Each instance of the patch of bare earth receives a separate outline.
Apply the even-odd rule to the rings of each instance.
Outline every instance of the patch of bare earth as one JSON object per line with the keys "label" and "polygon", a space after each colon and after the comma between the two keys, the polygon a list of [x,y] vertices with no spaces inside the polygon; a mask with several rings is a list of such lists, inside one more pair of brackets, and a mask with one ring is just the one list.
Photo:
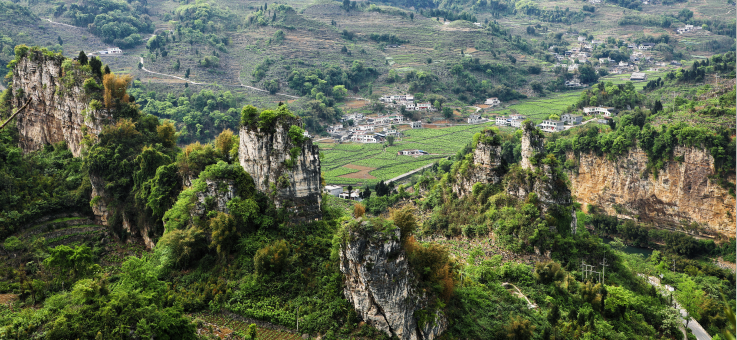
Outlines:
{"label": "patch of bare earth", "polygon": [[343,166],[346,167],[346,168],[360,170],[359,172],[338,176],[339,177],[347,178],[362,179],[375,179],[375,177],[369,174],[369,171],[374,170],[375,170],[375,168],[360,166],[358,165],[348,164]]}
{"label": "patch of bare earth", "polygon": [[4,305],[8,305],[12,303],[14,301],[18,299],[18,295],[14,294],[0,294],[0,304]]}

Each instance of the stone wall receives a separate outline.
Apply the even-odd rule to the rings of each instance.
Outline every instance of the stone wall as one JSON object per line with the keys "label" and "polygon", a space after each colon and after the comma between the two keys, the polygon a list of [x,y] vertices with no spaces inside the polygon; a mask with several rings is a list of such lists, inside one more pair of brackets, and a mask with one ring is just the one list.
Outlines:
{"label": "stone wall", "polygon": [[735,236],[735,198],[730,195],[728,191],[709,178],[715,174],[714,159],[707,150],[693,147],[676,147],[673,153],[674,158],[684,157],[682,162],[675,161],[667,162],[657,177],[647,173],[647,156],[640,148],[631,148],[628,153],[613,160],[593,153],[585,153],[578,156],[569,153],[568,158],[577,161],[578,169],[569,173],[574,195],[580,203],[597,205],[611,215],[617,215],[616,206],[621,213],[645,222],[651,222],[662,227],[671,227],[680,226],[682,221],[699,223],[710,233],[718,233],[731,237]]}
{"label": "stone wall", "polygon": [[[29,51],[27,56],[21,59],[13,70],[12,91],[12,105],[16,107],[22,107],[30,97],[31,101],[26,109],[17,116],[16,121],[20,136],[20,146],[24,152],[28,152],[40,149],[45,145],[65,141],[74,156],[81,156],[83,133],[82,128],[86,126],[88,134],[95,136],[99,134],[103,126],[110,121],[111,116],[103,111],[90,111],[87,119],[84,113],[89,110],[89,100],[85,97],[82,85],[84,79],[82,75],[75,75],[73,85],[68,87],[63,84],[62,78],[64,74],[62,67],[63,57],[45,55],[40,51]],[[69,72],[80,72],[74,69]]]}
{"label": "stone wall", "polygon": [[[347,230],[346,243],[341,247],[340,258],[340,269],[345,278],[344,295],[353,306],[361,319],[390,336],[403,340],[429,340],[436,339],[447,328],[448,320],[441,312],[436,312],[435,321],[420,326],[414,313],[427,306],[427,298],[421,295],[416,288],[416,278],[410,269],[406,253],[400,243],[400,232],[398,228],[389,233],[379,231],[364,233],[353,230]],[[364,227],[367,222],[359,220],[358,224]]]}
{"label": "stone wall", "polygon": [[[291,211],[297,219],[311,220],[321,217],[321,171],[318,146],[314,145],[309,138],[301,145],[295,145],[288,136],[289,128],[293,125],[302,126],[301,119],[282,117],[275,124],[273,131],[263,130],[259,128],[242,127],[240,131],[239,160],[241,165],[253,178],[257,189],[274,198],[275,203],[278,208],[285,208]],[[291,158],[290,151],[294,148],[300,148],[291,168],[287,163]]]}

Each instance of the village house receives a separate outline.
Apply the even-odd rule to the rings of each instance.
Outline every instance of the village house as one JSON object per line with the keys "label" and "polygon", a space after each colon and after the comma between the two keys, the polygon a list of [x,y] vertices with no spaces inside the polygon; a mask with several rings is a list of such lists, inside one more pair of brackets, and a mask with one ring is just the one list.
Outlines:
{"label": "village house", "polygon": [[525,119],[516,118],[512,118],[509,123],[509,125],[516,128],[520,128]]}
{"label": "village house", "polygon": [[324,188],[324,192],[329,195],[336,197],[339,197],[340,194],[343,193],[343,189],[341,186],[333,185],[326,185]]}
{"label": "village house", "polygon": [[353,134],[355,135],[351,136],[351,141],[361,143],[377,143],[381,141],[379,136],[377,136],[373,134]]}
{"label": "village house", "polygon": [[577,115],[569,113],[566,113],[561,116],[561,120],[568,123],[572,125],[576,125],[581,124],[582,120],[582,115]]}
{"label": "village house", "polygon": [[480,115],[474,114],[473,114],[469,116],[467,120],[468,124],[477,124],[484,123],[488,121],[488,119],[484,118],[483,119]]}
{"label": "village house", "polygon": [[507,117],[501,116],[497,116],[495,120],[495,124],[498,126],[508,126],[509,124]]}
{"label": "village house", "polygon": [[586,36],[580,36],[576,39],[578,39],[578,42],[584,42],[588,39],[587,38]]}
{"label": "village house", "polygon": [[597,114],[608,117],[613,116],[618,114],[618,110],[612,107],[600,107],[596,106],[598,107],[584,107],[584,114],[588,115]]}
{"label": "village house", "polygon": [[432,110],[432,106],[430,102],[425,102],[427,103],[417,103],[416,106],[415,110],[419,111],[420,110]]}
{"label": "village house", "polygon": [[359,202],[362,201],[360,191],[356,190],[349,194],[350,193],[345,192],[340,194],[339,197],[344,199],[351,200]]}
{"label": "village house", "polygon": [[401,155],[408,156],[414,156],[427,155],[428,153],[422,150],[412,149],[410,150],[406,150],[398,151],[397,154],[401,156]]}
{"label": "village house", "polygon": [[652,49],[655,45],[654,43],[643,43],[638,46],[639,51],[640,50],[648,50]]}
{"label": "village house", "polygon": [[611,120],[611,118],[609,117],[602,117],[597,120],[597,123],[602,124],[606,124],[608,125]]}
{"label": "village house", "polygon": [[114,47],[112,48],[108,48],[107,50],[97,51],[96,54],[101,55],[107,55],[122,54],[123,52],[120,48]]}
{"label": "village house", "polygon": [[564,124],[562,121],[558,120],[545,120],[540,124],[538,125],[541,129],[542,130],[546,132],[554,132],[563,131],[564,129]]}
{"label": "village house", "polygon": [[386,103],[403,102],[411,102],[415,101],[413,95],[392,95],[388,96],[383,96],[379,98],[379,100]]}
{"label": "village house", "polygon": [[410,127],[413,129],[422,128],[422,122],[420,121],[413,121],[411,122],[410,123]]}
{"label": "village house", "polygon": [[635,72],[636,73],[632,73],[630,79],[632,81],[643,81],[647,79],[647,74],[643,73],[639,73]]}
{"label": "village house", "polygon": [[580,83],[580,80],[576,79],[571,79],[573,80],[567,81],[565,82],[565,86],[569,87],[570,88],[579,87],[583,87],[583,84]]}
{"label": "village house", "polygon": [[489,98],[483,103],[486,105],[495,106],[500,104],[501,103],[499,99],[496,97],[491,97],[493,98]]}

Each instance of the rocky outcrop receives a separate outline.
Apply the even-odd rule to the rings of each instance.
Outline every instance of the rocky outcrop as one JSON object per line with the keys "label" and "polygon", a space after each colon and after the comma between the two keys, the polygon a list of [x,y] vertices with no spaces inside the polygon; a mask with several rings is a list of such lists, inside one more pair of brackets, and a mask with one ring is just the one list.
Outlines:
{"label": "rocky outcrop", "polygon": [[693,147],[676,147],[672,156],[683,161],[669,161],[658,173],[657,177],[647,173],[647,156],[640,148],[631,148],[628,153],[614,159],[590,153],[581,154],[576,156],[569,152],[568,158],[577,161],[579,167],[568,174],[575,194],[579,203],[596,205],[612,215],[622,214],[663,227],[672,227],[681,225],[683,221],[700,223],[708,232],[721,234],[731,237],[735,236],[735,198],[725,189],[709,178],[715,174],[714,159],[707,150]]}
{"label": "rocky outcrop", "polygon": [[[150,221],[128,211],[118,211],[109,207],[110,203],[110,197],[105,191],[105,180],[90,172],[90,180],[92,188],[92,197],[91,204],[93,212],[95,216],[95,222],[100,225],[109,226],[112,230],[114,235],[120,240],[132,242],[142,242],[148,249],[152,249],[155,245],[155,225]],[[116,219],[120,221],[118,224]]]}
{"label": "rocky outcrop", "polygon": [[497,184],[501,182],[503,174],[501,153],[501,147],[498,138],[492,130],[485,130],[482,133],[474,150],[473,159],[466,169],[460,169],[452,185],[452,190],[459,198],[472,192],[474,183],[491,184]]}
{"label": "rocky outcrop", "polygon": [[82,148],[82,141],[85,133],[96,136],[111,119],[110,115],[102,110],[94,111],[89,108],[89,100],[85,96],[82,84],[84,77],[75,66],[66,71],[61,66],[65,58],[60,55],[48,54],[38,50],[30,50],[25,57],[21,58],[13,70],[12,91],[12,106],[21,107],[30,97],[31,101],[24,111],[17,116],[16,122],[20,137],[20,147],[26,152],[37,150],[45,145],[65,141],[74,156],[80,156]]}
{"label": "rocky outcrop", "polygon": [[285,208],[292,212],[295,219],[311,220],[321,217],[321,171],[318,147],[308,138],[299,145],[289,138],[289,130],[292,125],[302,126],[301,119],[294,117],[280,117],[271,127],[263,129],[247,126],[240,129],[239,161],[242,167],[253,177],[257,189],[273,197],[277,208]]}
{"label": "rocky outcrop", "polygon": [[233,180],[219,179],[220,180],[205,179],[205,187],[203,191],[198,191],[196,194],[196,199],[193,211],[193,214],[203,217],[208,210],[212,210],[225,213],[229,213],[227,203],[235,197],[237,192],[234,181]]}
{"label": "rocky outcrop", "polygon": [[418,312],[427,307],[429,299],[419,294],[415,286],[417,281],[409,266],[406,253],[401,244],[399,228],[389,231],[373,231],[368,222],[358,219],[356,228],[347,228],[340,254],[340,269],[345,278],[344,294],[361,319],[390,336],[395,336],[402,340],[435,340],[447,327],[449,321],[441,311],[429,312],[434,315],[434,320],[423,322],[418,321]]}
{"label": "rocky outcrop", "polygon": [[566,183],[564,174],[559,173],[557,168],[558,162],[553,156],[549,157],[544,154],[544,138],[541,132],[529,123],[524,127],[521,142],[521,150],[522,158],[520,162],[520,171],[510,174],[507,184],[507,193],[520,199],[527,199],[530,193],[535,193],[544,214],[551,207],[555,205],[568,205],[572,204],[571,192]]}

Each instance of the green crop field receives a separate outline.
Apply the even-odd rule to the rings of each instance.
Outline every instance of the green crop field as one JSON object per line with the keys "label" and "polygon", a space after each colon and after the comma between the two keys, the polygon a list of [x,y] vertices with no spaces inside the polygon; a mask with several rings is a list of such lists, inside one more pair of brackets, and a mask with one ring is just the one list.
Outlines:
{"label": "green crop field", "polygon": [[[454,155],[472,139],[473,134],[482,131],[485,127],[493,126],[493,122],[479,125],[464,125],[438,129],[424,129],[408,130],[404,132],[405,136],[396,140],[393,146],[386,147],[382,144],[360,144],[356,143],[340,144],[319,144],[322,151],[322,169],[327,184],[356,185],[369,184],[373,185],[381,180],[387,180],[434,162],[442,158]],[[339,177],[344,175],[359,172],[359,170],[344,167],[348,164],[372,168],[368,173],[376,179]],[[419,149],[427,152],[430,154],[416,157],[398,155],[397,152],[406,149]]]}

